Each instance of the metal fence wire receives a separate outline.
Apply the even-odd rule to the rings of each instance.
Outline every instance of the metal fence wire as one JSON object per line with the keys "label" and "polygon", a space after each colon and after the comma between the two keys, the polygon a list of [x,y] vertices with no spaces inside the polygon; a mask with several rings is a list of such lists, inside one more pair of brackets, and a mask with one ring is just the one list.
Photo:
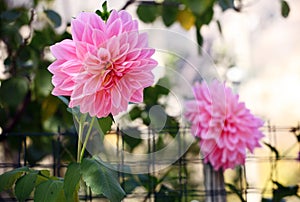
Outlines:
{"label": "metal fence wire", "polygon": [[[203,165],[198,146],[196,142],[175,162],[170,166],[164,169],[156,171],[155,167],[151,168],[147,174],[129,174],[118,171],[118,176],[120,184],[127,193],[124,201],[165,201],[180,201],[184,202],[191,201],[205,201],[205,196],[210,195],[226,194],[228,201],[253,201],[251,197],[271,197],[274,190],[276,188],[272,182],[284,179],[285,182],[291,182],[299,180],[299,162],[297,162],[297,157],[299,149],[299,144],[295,135],[295,127],[284,127],[274,126],[269,123],[263,128],[265,136],[263,146],[254,154],[247,155],[246,164],[233,170],[225,171],[226,193],[217,190],[213,190],[215,186],[211,184],[211,190],[205,190],[204,186]],[[54,176],[62,177],[66,171],[67,163],[72,158],[65,158],[65,156],[72,156],[73,152],[66,145],[67,143],[74,147],[78,139],[76,133],[61,133],[58,129],[58,133],[8,133],[5,141],[0,142],[0,174],[17,167],[25,166],[32,167],[36,169],[49,169]],[[32,163],[30,159],[31,152],[38,152],[31,148],[32,143],[32,139],[43,144],[42,138],[50,139],[51,144],[48,149],[48,153],[43,154],[40,161]],[[152,135],[150,130],[142,131],[143,135],[148,135],[148,138],[143,139],[139,144],[149,153],[153,152],[152,161],[156,161],[155,151],[161,147],[156,135]],[[116,146],[116,153],[128,148],[126,136],[122,131],[117,131],[110,134]],[[103,196],[93,195],[88,187],[80,190],[80,200],[87,201],[106,201]],[[0,201],[16,201],[11,192],[0,193]],[[179,128],[179,135],[191,135],[189,128]],[[287,175],[287,166],[295,168]],[[14,143],[15,148],[11,148],[9,141]],[[133,163],[122,160],[122,164]],[[170,128],[166,132],[174,129]],[[155,166],[154,162],[151,166]]]}

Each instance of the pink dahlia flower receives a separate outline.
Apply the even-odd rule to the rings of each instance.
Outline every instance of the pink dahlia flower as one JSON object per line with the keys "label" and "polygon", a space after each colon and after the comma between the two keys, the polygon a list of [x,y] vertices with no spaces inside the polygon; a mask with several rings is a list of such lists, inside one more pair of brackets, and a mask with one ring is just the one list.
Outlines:
{"label": "pink dahlia flower", "polygon": [[209,163],[213,166],[215,170],[231,168],[245,163],[246,153],[246,148],[252,152],[253,152],[254,148],[260,146],[259,141],[263,136],[262,132],[258,129],[263,125],[263,121],[251,114],[250,110],[246,108],[244,103],[239,101],[239,96],[234,94],[231,89],[227,87],[224,84],[214,81],[210,84],[202,83],[203,84],[196,83],[193,88],[195,99],[186,102],[186,109],[185,116],[191,123],[191,130],[192,134],[200,139],[200,143],[201,151],[204,157],[204,162]]}
{"label": "pink dahlia flower", "polygon": [[148,47],[148,39],[146,33],[139,33],[137,21],[132,19],[131,15],[125,11],[116,12],[114,9],[105,23],[97,14],[88,12],[82,12],[76,18],[71,21],[72,40],[68,39],[62,41],[50,47],[52,53],[56,59],[48,68],[53,75],[52,82],[54,86],[52,94],[57,95],[70,96],[70,100],[69,107],[79,106],[82,113],[88,113],[92,116],[105,117],[110,114],[115,115],[122,111],[126,110],[129,102],[143,102],[143,89],[153,84],[154,80],[154,76],[151,71],[158,63],[150,57],[155,53],[154,49]]}

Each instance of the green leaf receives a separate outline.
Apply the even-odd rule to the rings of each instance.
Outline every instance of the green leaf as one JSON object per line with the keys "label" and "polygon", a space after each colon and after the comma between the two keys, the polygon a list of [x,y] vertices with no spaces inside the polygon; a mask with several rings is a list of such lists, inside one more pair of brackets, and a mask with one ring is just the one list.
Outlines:
{"label": "green leaf", "polygon": [[140,108],[136,106],[134,108],[133,107],[129,113],[129,117],[130,115],[131,120],[134,120],[140,117],[142,112]]}
{"label": "green leaf", "polygon": [[39,174],[45,177],[50,177],[50,171],[48,170],[41,170],[40,169]]}
{"label": "green leaf", "polygon": [[269,146],[269,148],[273,153],[274,151],[275,157],[276,155],[276,159],[277,161],[280,157],[279,153],[277,149],[271,145],[265,142],[264,143],[268,148]]}
{"label": "green leaf", "polygon": [[34,196],[34,201],[45,202],[62,202],[66,201],[64,194],[63,185],[64,184],[63,181],[59,180],[55,180],[49,179],[51,180],[48,180],[39,184],[36,188]]}
{"label": "green leaf", "polygon": [[36,184],[37,174],[38,176],[38,171],[34,171],[32,172],[27,174],[23,176],[16,181],[15,188],[15,194],[16,198],[20,201],[24,201],[27,199],[28,199]]}
{"label": "green leaf", "polygon": [[2,20],[9,21],[7,22],[12,22],[16,20],[21,16],[21,12],[20,11],[12,10],[8,10],[10,11],[5,11],[1,13],[0,18]]}
{"label": "green leaf", "polygon": [[[13,77],[9,79],[4,81],[1,83],[0,92],[0,103],[1,103],[5,106],[16,107],[23,101],[27,93],[28,89],[28,81],[25,79],[27,78],[19,77]],[[13,94],[12,92],[13,90]]]}
{"label": "green leaf", "polygon": [[290,10],[289,4],[284,0],[281,0],[281,15],[286,18],[287,17],[288,17]]}
{"label": "green leaf", "polygon": [[69,100],[63,96],[57,96],[64,104],[68,106],[69,104]]}
{"label": "green leaf", "polygon": [[81,173],[80,164],[76,163],[72,162],[74,163],[70,163],[68,167],[65,175],[64,184],[63,189],[64,187],[64,191],[66,198],[67,201],[78,201],[78,194],[79,184],[81,177]]}
{"label": "green leaf", "polygon": [[25,172],[29,172],[30,171],[28,167],[21,167],[7,172],[0,175],[0,192],[10,189],[19,177],[20,178]]}
{"label": "green leaf", "polygon": [[103,5],[102,3],[102,11],[98,10],[96,10],[96,14],[98,15],[103,19],[101,20],[107,21],[108,17],[109,18],[111,11],[108,11],[107,2],[107,1],[104,1]]}
{"label": "green leaf", "polygon": [[91,188],[94,193],[98,194],[102,194],[107,197],[110,201],[115,202],[122,201],[120,200],[124,198],[125,194],[124,190],[121,187],[116,177],[116,173],[104,166],[100,161],[95,159],[96,158],[89,159],[91,158],[84,158],[81,163],[81,172],[83,179],[87,185]]}
{"label": "green leaf", "polygon": [[204,14],[203,13],[209,8],[214,6],[213,5],[215,1],[215,0],[188,0],[186,1],[187,5],[196,16],[200,16]]}
{"label": "green leaf", "polygon": [[290,196],[297,195],[298,190],[299,186],[298,185],[290,186],[285,186],[279,183],[280,182],[273,181],[273,183],[277,185],[278,188],[273,190],[273,202],[281,202],[281,198],[282,199],[287,196]]}
{"label": "green leaf", "polygon": [[138,176],[139,182],[140,180],[141,185],[145,187],[147,191],[150,191],[156,187],[158,183],[158,179],[154,176],[146,174],[139,174]]}
{"label": "green leaf", "polygon": [[109,131],[111,130],[112,123],[113,121],[111,117],[110,116],[106,116],[108,117],[100,118],[98,120],[98,124],[99,122],[100,129],[103,133],[104,135]]}
{"label": "green leaf", "polygon": [[124,191],[128,194],[132,193],[135,189],[135,188],[140,186],[140,184],[132,177],[134,176],[130,176],[128,180],[127,178],[124,182],[123,180],[122,186],[123,185],[122,187],[124,187]]}
{"label": "green leaf", "polygon": [[234,0],[219,0],[219,4],[223,11],[228,10],[226,9],[234,8]]}
{"label": "green leaf", "polygon": [[159,14],[159,9],[158,5],[142,4],[140,4],[137,9],[137,14],[140,19],[141,20],[146,23],[150,23],[155,21],[156,18]]}
{"label": "green leaf", "polygon": [[50,176],[50,171],[48,170],[40,170],[38,176],[37,174],[37,178],[36,181],[35,186],[37,186],[41,183],[46,181],[49,180]]}
{"label": "green leaf", "polygon": [[36,92],[38,97],[43,96],[41,97],[45,97],[49,95],[53,87],[52,88],[51,79],[51,73],[45,69],[38,69],[36,72],[35,80],[34,78]]}
{"label": "green leaf", "polygon": [[61,18],[59,14],[53,10],[47,9],[49,10],[45,10],[44,12],[51,21],[56,29],[58,27],[61,25]]}
{"label": "green leaf", "polygon": [[162,11],[162,17],[164,24],[168,27],[174,23],[176,21],[178,12],[178,7],[175,6],[171,6],[166,3],[167,2],[172,2],[174,1],[166,0],[165,0],[163,4]]}

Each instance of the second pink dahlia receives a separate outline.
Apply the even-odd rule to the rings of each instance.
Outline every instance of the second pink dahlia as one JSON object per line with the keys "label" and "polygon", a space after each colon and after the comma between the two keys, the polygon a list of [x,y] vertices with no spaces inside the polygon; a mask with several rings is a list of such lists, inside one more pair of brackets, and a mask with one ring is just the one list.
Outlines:
{"label": "second pink dahlia", "polygon": [[246,153],[246,148],[252,152],[253,152],[254,148],[260,146],[259,142],[263,135],[259,129],[263,126],[263,121],[259,118],[253,115],[243,102],[239,102],[239,96],[233,93],[231,89],[227,87],[222,83],[214,81],[210,84],[202,83],[203,84],[196,83],[193,88],[195,99],[186,102],[186,109],[185,116],[191,123],[191,131],[193,135],[199,138],[200,142],[201,151],[204,157],[204,161],[209,163],[213,166],[215,170],[231,168],[245,163]]}
{"label": "second pink dahlia", "polygon": [[71,21],[72,40],[68,39],[62,41],[50,47],[52,53],[56,59],[48,68],[53,75],[52,82],[54,86],[52,94],[57,95],[70,96],[70,100],[69,107],[79,106],[82,113],[88,113],[92,116],[105,117],[110,114],[115,115],[126,110],[129,102],[143,102],[143,89],[153,84],[154,78],[152,70],[158,63],[150,57],[155,53],[154,49],[148,47],[148,39],[146,33],[139,33],[137,21],[132,19],[131,15],[125,11],[116,12],[114,9],[105,23],[97,14],[88,12],[82,12],[76,18]]}

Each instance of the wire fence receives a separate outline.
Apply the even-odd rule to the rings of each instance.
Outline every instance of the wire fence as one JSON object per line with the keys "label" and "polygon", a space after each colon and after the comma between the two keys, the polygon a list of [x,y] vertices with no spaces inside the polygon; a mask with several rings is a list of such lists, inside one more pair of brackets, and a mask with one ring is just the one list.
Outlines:
{"label": "wire fence", "polygon": [[[265,138],[261,148],[253,154],[248,154],[245,166],[241,166],[234,170],[225,172],[226,193],[221,192],[216,192],[216,190],[205,190],[204,185],[203,166],[197,143],[193,144],[177,161],[167,168],[154,172],[150,172],[158,170],[155,167],[151,168],[147,174],[128,174],[121,172],[118,173],[120,183],[124,190],[128,193],[124,201],[180,201],[184,202],[191,201],[204,201],[206,195],[226,194],[229,201],[254,201],[253,198],[269,197],[270,198],[276,187],[273,183],[282,181],[289,183],[300,182],[299,173],[299,161],[298,157],[299,145],[297,138],[297,127],[281,127],[272,125],[268,122],[264,128]],[[33,167],[37,169],[50,169],[53,175],[60,177],[64,175],[68,161],[64,158],[62,154],[73,154],[64,144],[72,140],[73,148],[77,141],[77,133],[61,133],[58,129],[58,133],[12,133],[8,134],[9,139],[14,141],[17,149],[8,148],[6,140],[0,143],[1,154],[0,174],[13,168],[24,166]],[[50,151],[41,160],[33,164],[29,164],[29,155],[32,138],[38,139],[49,136],[51,143]],[[157,137],[147,130],[144,135],[149,137],[144,139],[138,144],[149,153],[156,151],[160,146]],[[109,134],[112,138],[116,146],[117,154],[129,147],[126,143],[126,135],[121,131],[117,131]],[[104,200],[102,196],[92,195],[90,188],[80,190],[80,199],[86,201],[100,201]],[[0,193],[0,201],[15,201],[15,199],[8,193]],[[190,135],[189,128],[179,128],[179,135]],[[121,161],[125,165],[131,162]],[[151,159],[156,162],[155,155]],[[151,166],[155,166],[154,162]]]}

